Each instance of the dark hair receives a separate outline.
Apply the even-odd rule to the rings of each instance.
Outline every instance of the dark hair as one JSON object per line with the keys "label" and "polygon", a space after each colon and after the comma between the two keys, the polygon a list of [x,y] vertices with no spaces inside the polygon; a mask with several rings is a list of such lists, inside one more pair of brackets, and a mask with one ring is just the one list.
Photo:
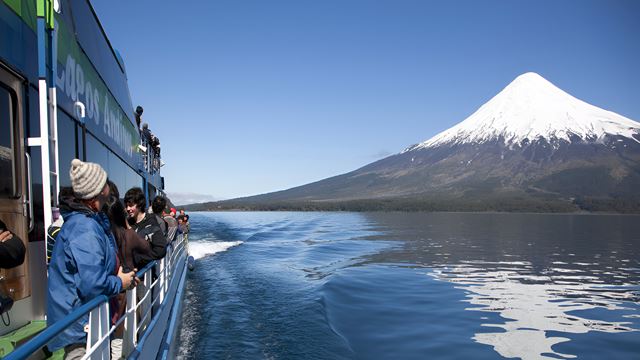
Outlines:
{"label": "dark hair", "polygon": [[119,192],[117,187],[112,181],[108,180],[108,184],[110,189],[110,193],[109,197],[106,202],[103,206],[103,212],[106,213],[110,221],[113,231],[114,227],[126,228],[126,212],[124,206],[119,198]]}
{"label": "dark hair", "polygon": [[128,190],[125,195],[124,200],[124,204],[130,204],[132,203],[136,205],[139,211],[144,212],[146,209],[146,199],[143,192],[141,188],[135,187]]}
{"label": "dark hair", "polygon": [[110,190],[110,197],[114,197],[115,199],[119,199],[120,197],[119,191],[115,183],[112,181],[108,179],[107,182],[108,185]]}
{"label": "dark hair", "polygon": [[154,214],[161,214],[164,209],[165,209],[166,205],[166,199],[162,196],[156,196],[153,201],[151,206]]}
{"label": "dark hair", "polygon": [[124,261],[123,257],[124,255],[125,233],[127,217],[126,210],[119,198],[119,191],[116,185],[112,181],[108,180],[107,183],[110,189],[110,195],[107,201],[103,206],[102,211],[106,213],[109,219],[111,227],[111,231],[113,234],[118,248],[117,255],[124,267]]}

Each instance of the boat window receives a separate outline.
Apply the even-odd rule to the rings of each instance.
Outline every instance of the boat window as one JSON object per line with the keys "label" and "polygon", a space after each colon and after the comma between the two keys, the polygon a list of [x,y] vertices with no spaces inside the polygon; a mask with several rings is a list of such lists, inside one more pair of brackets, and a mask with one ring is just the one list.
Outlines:
{"label": "boat window", "polygon": [[15,197],[17,194],[15,167],[14,144],[14,98],[9,90],[0,85],[0,198],[6,198]]}
{"label": "boat window", "polygon": [[109,167],[108,169],[109,177],[118,187],[122,197],[128,188],[129,189],[133,187],[141,187],[141,178],[129,165],[112,152],[109,152]]}
{"label": "boat window", "polygon": [[109,174],[109,178],[115,183],[120,191],[121,197],[124,197],[124,193],[128,190],[128,186],[126,180],[126,171],[127,165],[123,162],[114,154],[110,152],[109,155],[109,167],[107,170]]}
{"label": "boat window", "polygon": [[86,140],[86,157],[87,161],[94,162],[100,164],[107,172],[110,180],[114,182],[122,195],[129,189],[133,187],[138,187],[142,186],[142,178],[136,172],[136,171],[99,141],[94,136],[87,133]]}
{"label": "boat window", "polygon": [[108,149],[99,141],[92,135],[87,132],[86,139],[86,160],[90,162],[96,163],[101,165],[105,170],[109,168],[108,159]]}
{"label": "boat window", "polygon": [[58,141],[59,145],[58,149],[59,155],[59,177],[61,187],[71,186],[69,174],[71,161],[77,157],[76,146],[76,126],[74,121],[62,111],[58,110]]}

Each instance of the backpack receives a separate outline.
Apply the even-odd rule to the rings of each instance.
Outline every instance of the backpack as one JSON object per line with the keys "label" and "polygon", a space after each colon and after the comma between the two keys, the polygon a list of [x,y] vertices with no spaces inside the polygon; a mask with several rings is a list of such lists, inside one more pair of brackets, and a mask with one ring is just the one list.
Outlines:
{"label": "backpack", "polygon": [[49,226],[47,230],[46,249],[46,261],[47,265],[50,263],[53,251],[54,246],[58,235],[61,229],[62,223],[59,219]]}

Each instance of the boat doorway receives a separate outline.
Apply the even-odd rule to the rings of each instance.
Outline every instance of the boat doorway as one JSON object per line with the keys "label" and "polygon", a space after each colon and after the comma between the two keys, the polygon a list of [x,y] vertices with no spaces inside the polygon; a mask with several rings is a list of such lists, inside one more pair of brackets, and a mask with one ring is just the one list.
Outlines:
{"label": "boat doorway", "polygon": [[[28,250],[29,214],[31,209],[28,173],[30,162],[25,150],[23,99],[24,83],[20,78],[4,68],[0,65],[0,218],[9,230],[20,238]],[[10,297],[15,301],[22,299],[30,295],[30,288],[28,278],[28,251],[24,263],[19,266],[9,269],[0,269],[0,296]]]}

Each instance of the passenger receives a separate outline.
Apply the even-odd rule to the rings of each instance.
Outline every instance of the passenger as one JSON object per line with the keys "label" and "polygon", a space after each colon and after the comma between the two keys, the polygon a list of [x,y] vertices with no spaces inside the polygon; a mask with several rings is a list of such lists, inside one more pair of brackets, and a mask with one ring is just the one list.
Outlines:
{"label": "passenger", "polygon": [[144,110],[143,109],[141,106],[137,106],[135,110],[135,118],[138,131],[140,131],[141,120],[141,116],[142,116]]}
{"label": "passenger", "polygon": [[157,158],[160,154],[160,142],[159,138],[152,133],[151,134],[151,144],[153,150]]}
{"label": "passenger", "polygon": [[187,235],[189,230],[187,229],[186,218],[183,216],[178,216],[177,218],[179,230],[181,234]]}
{"label": "passenger", "polygon": [[26,251],[24,244],[20,238],[8,229],[4,222],[0,219],[0,268],[8,269],[19,266],[24,262]]}
{"label": "passenger", "polygon": [[190,227],[189,216],[187,215],[184,216],[185,227],[186,231],[184,233],[188,235],[190,232]]}
{"label": "passenger", "polygon": [[[73,191],[73,195],[61,198],[60,209],[65,221],[57,237],[48,271],[49,275],[47,301],[47,326],[52,325],[82,305],[99,295],[113,296],[125,289],[135,286],[138,280],[133,272],[124,272],[117,259],[115,241],[110,231],[110,224],[106,214],[100,212],[109,195],[106,172],[99,165],[74,159],[71,163],[70,175]],[[52,352],[64,347],[65,358],[81,358],[86,352],[86,333],[84,329],[90,315],[86,314],[63,331],[49,343],[49,348]]]}
{"label": "passenger", "polygon": [[[50,262],[52,255],[55,242],[64,221],[62,216],[60,216],[60,211],[57,207],[53,209],[52,219],[54,220],[47,230],[46,248],[47,264],[48,266]],[[62,198],[73,196],[73,191],[72,187],[62,187],[58,196],[58,201],[60,204]]]}
{"label": "passenger", "polygon": [[167,213],[166,211],[163,211],[163,217],[166,222],[168,226],[167,235],[167,241],[170,242],[174,241],[177,233],[178,228],[178,224],[176,220],[172,215],[171,217],[171,213]]}
{"label": "passenger", "polygon": [[148,147],[151,146],[152,140],[152,136],[153,136],[149,128],[147,123],[146,122],[142,124],[142,135],[144,139],[146,144]]}
{"label": "passenger", "polygon": [[190,231],[189,215],[185,213],[185,211],[184,209],[180,209],[178,218],[182,217],[183,218],[183,222],[182,229],[183,234],[187,235]]}
{"label": "passenger", "polygon": [[166,206],[166,199],[162,196],[156,196],[153,201],[151,206],[153,214],[156,216],[156,219],[165,237],[167,237],[168,226],[167,222],[163,219],[163,211]]}
{"label": "passenger", "polygon": [[[110,192],[109,198],[103,208],[103,211],[107,214],[111,224],[111,231],[116,239],[118,259],[125,272],[130,271],[137,271],[140,264],[134,262],[135,255],[150,256],[151,250],[149,243],[139,236],[135,231],[127,228],[127,215],[124,206],[119,198],[119,192],[117,187],[112,181],[108,181]],[[124,316],[126,309],[126,295],[121,293],[111,299],[110,303],[111,307],[111,325],[114,326],[120,318]],[[111,359],[119,359],[122,355],[122,340],[124,328],[123,323],[115,330],[111,344]]]}
{"label": "passenger", "polygon": [[127,213],[123,204],[119,199],[119,192],[116,185],[110,181],[108,183],[112,193],[104,209],[108,216],[111,223],[111,230],[115,237],[118,250],[119,260],[125,269],[132,269],[137,271],[144,264],[135,262],[137,258],[150,257],[152,256],[151,244],[132,229],[127,227]]}
{"label": "passenger", "polygon": [[128,216],[128,223],[137,234],[141,236],[150,243],[151,248],[151,252],[150,256],[145,256],[141,255],[135,256],[135,262],[139,264],[144,265],[151,261],[163,258],[166,254],[166,246],[167,242],[157,221],[154,214],[148,214],[145,212],[146,208],[146,200],[142,189],[137,187],[128,190],[124,199]]}

